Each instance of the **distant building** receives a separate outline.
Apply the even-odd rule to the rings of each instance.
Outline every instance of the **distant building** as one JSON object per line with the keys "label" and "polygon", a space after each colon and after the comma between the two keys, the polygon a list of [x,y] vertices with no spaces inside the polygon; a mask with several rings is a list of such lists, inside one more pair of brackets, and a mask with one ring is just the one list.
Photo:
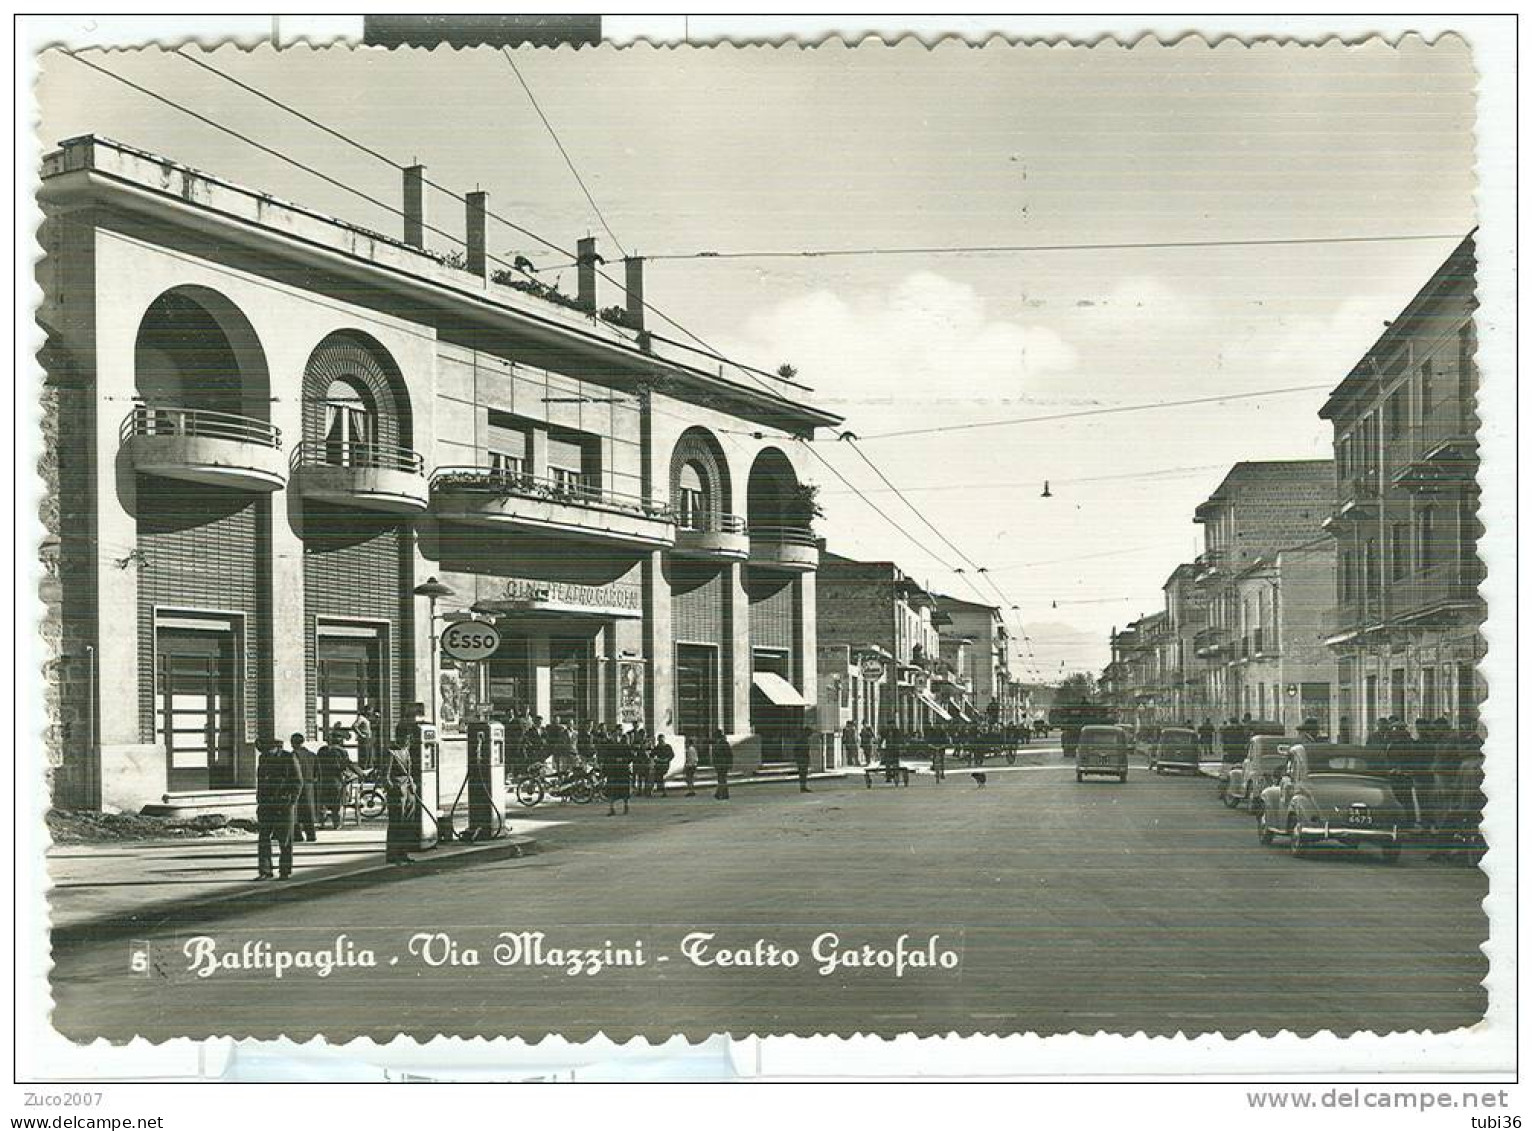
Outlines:
{"label": "distant building", "polygon": [[906,732],[923,731],[934,722],[950,722],[952,716],[936,696],[933,684],[938,673],[942,647],[935,618],[936,598],[892,561],[859,561],[827,551],[820,556],[817,601],[818,638],[821,649],[835,649],[849,705],[849,717],[880,732],[892,726]]}
{"label": "distant building", "polygon": [[950,627],[942,628],[943,636],[960,637],[971,641],[970,670],[963,673],[971,679],[973,706],[984,720],[995,722],[1016,722],[1022,709],[1022,699],[1014,687],[1010,664],[1011,637],[1000,608],[944,595],[936,597],[937,611],[950,620]]}
{"label": "distant building", "polygon": [[1242,637],[1248,622],[1242,609],[1239,577],[1248,567],[1273,557],[1282,548],[1303,545],[1323,535],[1322,523],[1329,511],[1334,489],[1332,460],[1242,462],[1234,465],[1211,496],[1196,508],[1193,519],[1204,526],[1205,548],[1195,561],[1195,582],[1207,595],[1207,624],[1194,638],[1194,655],[1206,662],[1204,700],[1210,713],[1222,719],[1257,713],[1247,705]]}
{"label": "distant building", "polygon": [[1207,626],[1208,596],[1206,589],[1195,584],[1197,567],[1188,562],[1176,566],[1164,583],[1167,643],[1170,654],[1167,675],[1167,695],[1170,718],[1180,721],[1190,720],[1200,724],[1209,714],[1206,696],[1206,662],[1196,654],[1196,636]]}
{"label": "distant building", "polygon": [[1307,719],[1316,722],[1321,733],[1333,735],[1336,716],[1333,707],[1334,661],[1323,642],[1323,628],[1331,597],[1335,555],[1328,538],[1302,546],[1287,548],[1244,567],[1234,581],[1239,612],[1239,634],[1231,639],[1227,665],[1238,674],[1240,717],[1281,722],[1290,733]]}
{"label": "distant building", "polygon": [[1416,718],[1447,716],[1459,725],[1475,726],[1484,688],[1476,669],[1485,652],[1481,629],[1487,611],[1477,589],[1485,573],[1476,552],[1479,533],[1475,339],[1475,249],[1472,236],[1461,243],[1335,389],[1319,414],[1334,426],[1335,456],[1329,530],[1336,542],[1335,607],[1326,638],[1338,662],[1340,710],[1354,736],[1363,737],[1384,714],[1413,724]]}

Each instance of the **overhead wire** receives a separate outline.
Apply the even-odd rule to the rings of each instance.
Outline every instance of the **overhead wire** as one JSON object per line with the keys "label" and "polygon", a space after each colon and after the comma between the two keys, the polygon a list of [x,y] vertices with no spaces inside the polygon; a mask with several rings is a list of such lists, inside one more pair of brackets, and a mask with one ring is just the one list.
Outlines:
{"label": "overhead wire", "polygon": [[602,226],[621,254],[626,258],[627,254],[584,181],[553,126],[543,111],[530,87],[507,49],[502,46],[501,53],[525,92],[532,107],[539,117]]}
{"label": "overhead wire", "polygon": [[1410,233],[1363,236],[1279,237],[1236,239],[1071,243],[838,248],[778,250],[702,251],[652,254],[645,257],[653,261],[832,258],[899,256],[931,256],[977,254],[1021,254],[1094,251],[1171,250],[1360,244],[1462,240],[1463,233]]}

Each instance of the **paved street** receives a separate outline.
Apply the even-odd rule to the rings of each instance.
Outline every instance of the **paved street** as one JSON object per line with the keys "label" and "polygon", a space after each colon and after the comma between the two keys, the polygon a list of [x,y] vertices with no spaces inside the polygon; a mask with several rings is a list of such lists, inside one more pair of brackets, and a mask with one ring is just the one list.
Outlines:
{"label": "paved street", "polygon": [[[992,770],[982,790],[961,770],[940,786],[923,776],[910,789],[864,788],[857,777],[801,795],[787,785],[738,788],[727,806],[707,798],[636,801],[628,818],[606,818],[604,806],[559,810],[571,822],[547,833],[538,855],[257,909],[180,931],[180,939],[203,931],[227,954],[253,938],[290,951],[331,949],[338,932],[376,953],[378,967],[288,971],[277,981],[268,968],[189,977],[177,936],[154,938],[154,974],[130,976],[128,941],[75,946],[57,954],[55,1024],[69,1036],[286,1035],[499,1035],[745,1032],[1203,1032],[1443,1029],[1473,1024],[1485,1008],[1481,874],[1410,855],[1393,868],[1367,850],[1302,861],[1257,845],[1250,816],[1222,808],[1208,779],[1156,778],[1138,765],[1127,784],[1076,780],[1056,755],[1037,766]],[[547,947],[643,946],[644,964],[573,976],[551,966],[495,966],[492,953],[499,932],[545,931]],[[821,977],[810,944],[826,930],[841,936],[841,954],[865,942],[924,951],[929,935],[960,956],[956,969],[842,969]],[[800,952],[798,967],[694,967],[679,945],[688,931],[716,932],[715,946],[751,947],[760,938]],[[482,965],[428,967],[407,951],[411,933],[435,929],[478,951]]]}

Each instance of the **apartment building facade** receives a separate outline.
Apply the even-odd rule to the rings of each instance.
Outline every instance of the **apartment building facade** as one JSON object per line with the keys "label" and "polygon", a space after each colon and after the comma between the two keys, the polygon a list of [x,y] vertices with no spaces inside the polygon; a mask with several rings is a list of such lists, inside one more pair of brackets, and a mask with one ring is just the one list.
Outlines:
{"label": "apartment building facade", "polygon": [[1204,528],[1204,551],[1196,558],[1194,583],[1206,593],[1207,622],[1194,638],[1194,656],[1205,663],[1204,703],[1215,719],[1242,717],[1247,709],[1244,639],[1250,624],[1241,601],[1241,574],[1261,560],[1272,559],[1281,549],[1308,544],[1323,536],[1322,523],[1329,512],[1333,489],[1333,462],[1328,460],[1242,462],[1234,465],[1211,496],[1196,508],[1193,519]]}
{"label": "apartment building facade", "polygon": [[[44,160],[40,322],[46,332],[49,615],[57,652],[48,674],[58,719],[49,754],[57,802],[113,809],[231,807],[251,798],[257,737],[301,731],[315,739],[368,704],[392,723],[423,714],[442,730],[441,776],[455,788],[469,717],[524,708],[547,719],[621,723],[675,736],[727,732],[745,768],[769,755],[772,731],[801,723],[816,694],[816,541],[796,444],[766,435],[808,436],[839,418],[811,406],[805,387],[769,374],[724,375],[717,361],[645,329],[641,261],[630,259],[618,309],[600,310],[595,241],[579,242],[579,293],[560,302],[491,267],[485,193],[466,198],[467,257],[460,262],[424,247],[423,170],[406,170],[404,238],[386,237],[102,137],[66,141]],[[439,652],[446,623],[470,617],[495,624],[501,645],[485,662],[459,665]]]}
{"label": "apartment building facade", "polygon": [[1336,541],[1335,608],[1325,636],[1337,662],[1340,710],[1351,733],[1363,737],[1383,715],[1404,721],[1445,716],[1458,726],[1474,726],[1485,689],[1478,670],[1485,648],[1481,628],[1487,611],[1477,589],[1485,574],[1479,559],[1477,369],[1475,358],[1475,246],[1471,236],[1458,246],[1331,394],[1319,415],[1333,424],[1335,440],[1333,500],[1326,528]]}

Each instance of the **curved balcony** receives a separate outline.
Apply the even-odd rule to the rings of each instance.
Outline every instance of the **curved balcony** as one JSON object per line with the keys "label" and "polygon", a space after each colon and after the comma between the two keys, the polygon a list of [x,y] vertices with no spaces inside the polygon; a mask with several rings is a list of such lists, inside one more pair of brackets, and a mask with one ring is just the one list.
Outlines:
{"label": "curved balcony", "polygon": [[273,491],[285,486],[287,466],[282,456],[280,430],[268,422],[234,414],[182,407],[138,406],[126,417],[119,431],[122,451],[133,471],[147,475],[250,490]]}
{"label": "curved balcony", "polygon": [[438,468],[430,481],[430,507],[439,519],[541,534],[557,534],[581,540],[641,549],[668,548],[675,543],[674,515],[669,505],[632,495],[603,490],[597,485],[563,477],[549,478],[477,467],[455,466]]}
{"label": "curved balcony", "polygon": [[694,558],[737,561],[747,559],[750,554],[750,541],[746,531],[745,521],[737,515],[723,515],[701,517],[693,524],[678,523],[672,552],[678,556]]}
{"label": "curved balcony", "polygon": [[421,456],[412,450],[376,444],[314,442],[306,440],[295,449],[290,465],[295,489],[306,499],[396,514],[418,513],[427,507],[429,494]]}
{"label": "curved balcony", "polygon": [[793,572],[807,572],[817,570],[819,559],[818,540],[812,529],[806,526],[775,526],[751,524],[748,529],[749,565]]}

